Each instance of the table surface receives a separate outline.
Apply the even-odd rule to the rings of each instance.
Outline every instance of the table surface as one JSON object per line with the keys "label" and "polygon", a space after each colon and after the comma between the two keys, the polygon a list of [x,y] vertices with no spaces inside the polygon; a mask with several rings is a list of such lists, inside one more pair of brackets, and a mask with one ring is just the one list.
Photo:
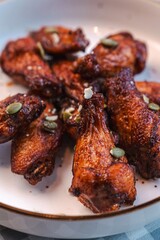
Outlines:
{"label": "table surface", "polygon": [[[145,226],[145,227],[135,231],[124,233],[112,236],[99,238],[93,240],[160,240],[160,219],[156,221],[155,221],[150,224]],[[0,226],[0,240],[52,240],[50,239],[54,240],[54,238],[47,238],[35,236],[28,235],[24,233],[18,232],[4,227]]]}

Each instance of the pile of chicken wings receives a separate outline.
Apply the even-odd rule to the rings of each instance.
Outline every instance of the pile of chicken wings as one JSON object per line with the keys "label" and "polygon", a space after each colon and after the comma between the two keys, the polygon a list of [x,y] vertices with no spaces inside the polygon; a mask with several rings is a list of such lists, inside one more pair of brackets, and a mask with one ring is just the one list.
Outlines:
{"label": "pile of chicken wings", "polygon": [[90,53],[79,58],[77,53],[85,50],[89,43],[81,29],[72,30],[61,26],[45,26],[38,30],[30,33],[25,37],[7,43],[0,56],[0,64],[3,71],[16,83],[26,86],[29,91],[25,94],[18,94],[8,97],[0,102],[0,144],[12,140],[11,151],[11,169],[13,173],[22,175],[30,184],[35,185],[44,177],[51,174],[54,169],[56,153],[62,143],[64,134],[68,134],[76,143],[73,161],[73,177],[69,192],[77,197],[79,201],[95,213],[101,213],[118,210],[121,205],[133,204],[136,197],[135,178],[136,171],[145,179],[160,178],[160,120],[159,116],[160,92],[160,84],[152,82],[134,82],[134,74],[140,73],[145,67],[147,56],[147,49],[145,43],[135,39],[129,32],[121,32],[107,36],[100,40]]}

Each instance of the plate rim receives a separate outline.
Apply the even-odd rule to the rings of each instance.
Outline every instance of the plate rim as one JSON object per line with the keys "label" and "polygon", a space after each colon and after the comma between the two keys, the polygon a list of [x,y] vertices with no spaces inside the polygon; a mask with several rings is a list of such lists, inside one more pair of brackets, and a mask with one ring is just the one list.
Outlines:
{"label": "plate rim", "polygon": [[160,197],[158,197],[149,201],[136,206],[132,206],[132,207],[116,211],[99,214],[91,215],[80,215],[82,216],[74,215],[60,215],[52,214],[42,213],[31,211],[26,210],[19,208],[14,207],[3,203],[0,203],[0,208],[11,212],[14,213],[16,213],[24,216],[37,218],[40,219],[56,220],[65,221],[86,220],[94,220],[106,218],[110,218],[112,217],[126,214],[141,210],[148,207],[152,206],[159,202],[160,202]]}
{"label": "plate rim", "polygon": [[[52,214],[42,213],[31,211],[26,210],[5,204],[1,202],[0,205],[0,209],[6,210],[13,213],[22,215],[28,217],[32,217],[40,219],[56,220],[63,221],[68,221],[87,220],[95,220],[100,219],[109,218],[126,214],[144,209],[154,205],[159,202],[160,202],[160,196],[144,203],[134,206],[134,205],[128,208],[112,212],[102,213],[103,214],[85,215],[79,215],[81,216],[75,215],[60,215]],[[154,0],[146,0],[149,2],[156,5],[154,6],[156,7],[160,7],[160,1]],[[14,0],[0,0],[0,5],[13,1],[16,1]]]}

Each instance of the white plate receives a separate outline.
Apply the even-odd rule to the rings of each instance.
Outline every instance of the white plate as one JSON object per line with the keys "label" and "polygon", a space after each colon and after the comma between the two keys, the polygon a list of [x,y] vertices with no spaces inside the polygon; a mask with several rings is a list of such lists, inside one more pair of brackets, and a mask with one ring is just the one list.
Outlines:
{"label": "white plate", "polygon": [[[95,215],[81,204],[76,198],[71,196],[68,192],[71,183],[72,173],[71,175],[72,155],[71,149],[73,144],[68,147],[64,146],[64,150],[59,154],[64,157],[63,161],[57,159],[57,166],[53,175],[44,179],[41,183],[36,186],[31,186],[21,177],[10,172],[10,143],[0,145],[0,201],[1,205],[0,212],[0,224],[17,230],[42,236],[61,238],[88,238],[105,236],[135,229],[159,218],[160,214],[160,180],[145,181],[141,179],[137,182],[137,198],[133,207],[121,209],[120,211],[113,213],[101,215]],[[84,1],[74,0],[8,0],[0,3],[0,51],[8,40],[17,38],[25,35],[31,30],[36,29],[46,24],[51,25],[63,25],[71,27],[82,27],[91,42],[88,52],[100,38],[107,34],[122,30],[126,30],[132,33],[138,38],[144,40],[148,46],[149,53],[146,70],[135,78],[140,79],[145,79],[157,81],[160,79],[160,36],[159,32],[160,12],[160,4],[149,1],[138,0],[134,1],[120,0],[109,1],[101,0],[88,0]],[[2,99],[10,94],[27,91],[23,88],[16,85],[8,87],[7,83],[11,80],[1,72],[0,75],[0,98]],[[61,161],[62,161],[62,167],[58,167]]]}

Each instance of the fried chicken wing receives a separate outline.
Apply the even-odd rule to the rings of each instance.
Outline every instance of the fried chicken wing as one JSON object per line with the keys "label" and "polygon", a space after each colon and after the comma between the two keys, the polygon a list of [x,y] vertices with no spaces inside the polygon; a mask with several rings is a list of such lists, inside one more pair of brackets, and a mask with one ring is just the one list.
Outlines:
{"label": "fried chicken wing", "polygon": [[135,82],[137,88],[140,92],[144,94],[149,98],[151,102],[154,102],[160,105],[160,83],[156,82],[150,82],[145,81],[141,82]]}
{"label": "fried chicken wing", "polygon": [[53,64],[52,68],[53,72],[58,80],[61,82],[65,92],[68,97],[74,99],[75,101],[82,102],[83,98],[84,87],[83,82],[84,82],[83,78],[82,80],[79,74],[75,74],[73,71],[73,63],[72,61],[64,60],[65,61],[60,61],[54,64]]}
{"label": "fried chicken wing", "polygon": [[93,49],[93,51],[96,57],[98,64],[100,65],[101,73],[104,76],[108,75],[112,75],[117,72],[123,67],[129,67],[133,70],[134,74],[139,73],[144,69],[146,61],[147,55],[147,49],[145,44],[139,41],[135,40],[131,34],[126,32],[122,32],[115,34],[111,35],[104,39]]}
{"label": "fried chicken wing", "polygon": [[64,128],[67,133],[73,138],[71,139],[77,140],[77,139],[79,135],[79,130],[80,118],[80,114],[82,106],[80,103],[78,103],[72,99],[67,98],[67,99],[65,98],[61,104],[61,111],[60,115],[62,120],[64,124]]}
{"label": "fried chicken wing", "polygon": [[24,175],[24,177],[30,184],[34,185],[41,181],[43,177],[49,175],[53,172],[55,161],[55,157],[57,149],[60,144],[62,133],[62,125],[60,120],[56,112],[53,115],[53,108],[54,108],[52,104],[46,102],[46,107],[44,111],[39,118],[38,118],[28,126],[28,128],[18,134],[14,139],[12,143],[11,166],[12,172],[19,174]]}
{"label": "fried chicken wing", "polygon": [[107,106],[111,120],[111,125],[114,130],[119,133],[119,143],[122,148],[124,148],[131,163],[135,165],[138,171],[143,177],[147,179],[152,178],[156,178],[160,177],[160,151],[159,153],[160,145],[160,119],[158,115],[155,111],[150,109],[149,105],[144,101],[143,96],[136,88],[132,73],[130,69],[126,68],[114,77],[106,79],[106,93],[108,100]]}
{"label": "fried chicken wing", "polygon": [[1,101],[0,102],[0,143],[3,143],[8,141],[15,137],[19,130],[26,127],[41,114],[45,106],[43,102],[39,97],[31,96],[27,96],[23,94],[17,94],[15,95],[7,98]]}
{"label": "fried chicken wing", "polygon": [[100,66],[97,61],[96,56],[93,52],[90,54],[88,54],[82,57],[77,59],[74,63],[73,65],[74,69],[74,72],[80,74],[83,78],[88,80],[91,81],[97,77],[101,76],[102,75],[101,71]]}
{"label": "fried chicken wing", "polygon": [[3,71],[13,78],[17,82],[31,89],[36,91],[45,96],[49,97],[56,94],[60,93],[60,83],[53,74],[48,64],[42,59],[38,53],[37,47],[34,41],[30,38],[17,39],[19,40],[9,42],[4,49],[1,56],[1,64]]}
{"label": "fried chicken wing", "polygon": [[73,178],[70,190],[82,203],[96,213],[101,213],[118,209],[120,204],[128,203],[132,204],[135,199],[136,194],[134,172],[132,168],[127,164],[127,160],[124,155],[119,158],[113,157],[110,152],[115,146],[106,124],[106,120],[104,112],[104,99],[101,94],[94,94],[91,99],[84,100],[81,114],[82,120],[81,124],[80,135],[77,141],[74,157],[73,168]]}
{"label": "fried chicken wing", "polygon": [[55,26],[53,27],[42,27],[39,31],[31,32],[31,37],[36,41],[41,43],[44,49],[47,53],[56,54],[62,54],[71,53],[79,51],[84,51],[87,46],[88,46],[89,42],[85,37],[83,31],[79,28],[75,30],[73,30],[59,26]]}

